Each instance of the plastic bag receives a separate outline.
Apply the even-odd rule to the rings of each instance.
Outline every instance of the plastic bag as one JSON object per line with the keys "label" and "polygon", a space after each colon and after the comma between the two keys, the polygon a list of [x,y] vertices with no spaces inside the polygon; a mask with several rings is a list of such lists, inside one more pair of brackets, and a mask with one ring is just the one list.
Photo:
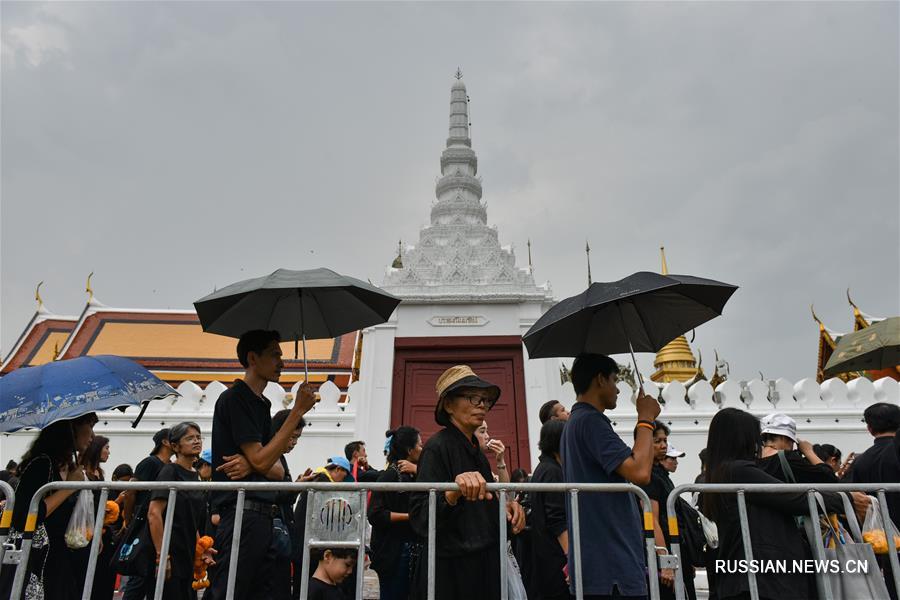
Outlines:
{"label": "plastic bag", "polygon": [[520,569],[512,550],[511,544],[507,541],[507,574],[508,600],[527,600],[527,594],[522,579]]}
{"label": "plastic bag", "polygon": [[71,549],[79,549],[88,546],[92,541],[95,519],[93,508],[93,495],[91,491],[87,490],[82,490],[79,494],[65,533],[65,541],[67,546]]}
{"label": "plastic bag", "polygon": [[[882,510],[877,499],[872,496],[871,503],[867,509],[862,534],[863,540],[871,545],[876,554],[888,554],[889,550],[888,535],[893,535],[893,545],[896,550],[900,550],[900,536],[897,527],[891,523],[890,518],[887,514],[886,509]],[[891,526],[891,531],[886,525]]]}

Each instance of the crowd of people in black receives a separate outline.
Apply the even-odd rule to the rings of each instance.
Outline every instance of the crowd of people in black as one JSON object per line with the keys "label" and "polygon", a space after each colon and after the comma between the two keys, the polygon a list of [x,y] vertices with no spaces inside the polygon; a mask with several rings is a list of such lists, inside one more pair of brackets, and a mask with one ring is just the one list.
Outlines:
{"label": "crowd of people in black", "polygon": [[[292,408],[275,413],[262,391],[269,382],[278,382],[284,365],[277,332],[250,331],[239,340],[237,354],[247,372],[216,401],[209,447],[198,424],[186,421],[155,433],[151,453],[134,467],[118,465],[111,481],[372,482],[454,482],[457,488],[437,496],[436,521],[435,589],[438,600],[498,600],[504,585],[513,600],[565,600],[572,599],[578,571],[586,599],[647,598],[649,585],[641,503],[628,493],[578,493],[581,569],[576,569],[571,544],[574,524],[566,493],[509,493],[503,507],[499,496],[486,489],[487,482],[580,483],[635,483],[650,498],[656,553],[668,555],[679,540],[682,575],[688,598],[696,598],[694,580],[697,569],[705,569],[711,599],[750,598],[747,574],[717,568],[717,564],[745,559],[736,495],[709,493],[676,502],[676,515],[668,514],[666,501],[674,487],[671,477],[684,453],[673,447],[657,401],[641,392],[636,396],[637,423],[629,446],[605,413],[618,405],[618,365],[607,356],[585,354],[577,357],[570,372],[577,399],[571,410],[553,400],[540,407],[540,456],[534,472],[510,471],[505,444],[488,436],[486,417],[500,397],[500,388],[462,364],[446,370],[437,381],[434,420],[442,428],[424,443],[418,429],[404,425],[386,433],[384,470],[372,467],[364,442],[353,442],[322,466],[294,477],[285,456],[297,446],[306,423],[303,417],[317,402],[312,389],[301,385]],[[91,598],[110,600],[117,588],[126,600],[153,598],[158,572],[165,571],[163,598],[221,600],[233,575],[235,599],[297,599],[305,583],[310,600],[353,598],[357,587],[357,550],[338,547],[311,549],[308,572],[302,571],[308,494],[262,489],[246,492],[236,574],[229,573],[237,493],[178,490],[173,514],[168,512],[169,490],[122,492],[108,502]],[[862,454],[845,457],[831,444],[814,445],[798,437],[796,423],[788,414],[774,413],[761,419],[738,408],[720,408],[710,424],[697,483],[900,483],[900,405],[876,402],[862,416],[875,443]],[[377,575],[381,600],[408,600],[426,597],[429,494],[399,490],[369,493],[367,518],[371,528],[366,560]],[[52,481],[104,481],[110,440],[92,432],[98,417],[90,414],[45,427],[18,464],[10,462],[0,476],[16,489],[9,541],[20,544],[30,500],[41,486]],[[60,489],[40,502],[22,598],[56,600],[80,599],[91,547],[71,548],[65,534],[79,494]],[[804,493],[750,494],[746,496],[754,560],[812,559],[809,529],[797,519],[810,513]],[[757,577],[761,599],[818,598],[813,573],[776,573]],[[850,492],[847,504],[838,493],[822,492],[824,511],[839,518],[863,518],[873,503],[869,494]],[[661,598],[674,598],[676,571],[664,567],[657,572]],[[501,581],[500,510],[508,521],[507,579]],[[0,573],[0,598],[10,598],[14,565],[6,564]],[[894,523],[900,522],[900,493],[887,494],[887,511]],[[896,599],[887,553],[877,558],[892,599]],[[168,553],[161,553],[168,518],[174,519]],[[130,554],[142,541],[146,550],[139,561]],[[668,529],[677,522],[680,538]]]}

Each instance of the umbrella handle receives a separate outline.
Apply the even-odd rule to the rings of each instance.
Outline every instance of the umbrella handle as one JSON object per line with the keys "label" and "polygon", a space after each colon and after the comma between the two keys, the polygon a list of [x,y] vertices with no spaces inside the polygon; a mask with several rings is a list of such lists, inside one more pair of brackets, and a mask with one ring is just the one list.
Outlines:
{"label": "umbrella handle", "polygon": [[[302,340],[304,355],[304,384],[308,384],[308,360],[304,322],[304,313],[302,295],[303,293],[302,288],[298,288],[298,297],[300,313],[300,329]],[[295,361],[297,357],[297,344],[295,338]]]}

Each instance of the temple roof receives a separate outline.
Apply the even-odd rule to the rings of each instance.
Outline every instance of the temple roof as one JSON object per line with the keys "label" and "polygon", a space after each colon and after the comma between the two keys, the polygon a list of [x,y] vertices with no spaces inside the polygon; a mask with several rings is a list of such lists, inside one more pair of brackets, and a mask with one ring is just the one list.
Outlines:
{"label": "temple roof", "polygon": [[[79,317],[55,317],[37,313],[4,363],[0,375],[19,367],[42,364],[55,358],[66,359],[89,355],[112,354],[131,358],[174,386],[186,380],[197,382],[229,381],[240,376],[244,370],[236,358],[236,339],[203,332],[194,310],[129,309],[104,306],[92,296]],[[319,383],[332,379],[344,392],[354,377],[359,332],[352,332],[334,339],[308,340],[310,383]],[[303,379],[303,348],[298,346],[295,360],[295,342],[282,343],[285,362],[281,383],[288,386]]]}

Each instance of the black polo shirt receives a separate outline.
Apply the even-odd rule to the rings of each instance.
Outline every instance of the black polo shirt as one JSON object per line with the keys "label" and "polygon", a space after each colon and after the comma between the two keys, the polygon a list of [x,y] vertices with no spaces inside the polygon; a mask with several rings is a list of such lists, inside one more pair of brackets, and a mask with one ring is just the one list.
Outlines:
{"label": "black polo shirt", "polygon": [[[213,481],[227,482],[231,481],[226,474],[216,470],[225,462],[223,457],[242,453],[240,445],[250,442],[258,442],[265,446],[271,439],[271,402],[263,396],[257,396],[243,380],[237,379],[231,387],[220,395],[215,406],[213,419],[211,451],[212,455]],[[220,510],[236,502],[236,492],[219,492],[212,495],[211,504]],[[246,498],[262,502],[275,503],[276,492],[247,491]],[[264,475],[254,472],[240,481],[261,482],[268,481]]]}
{"label": "black polo shirt", "polygon": [[[873,439],[875,444],[854,460],[850,474],[851,483],[892,483],[900,481],[900,446],[895,446],[895,437],[885,436]],[[888,505],[888,511],[894,523],[900,522],[900,493],[886,493],[886,498]]]}

